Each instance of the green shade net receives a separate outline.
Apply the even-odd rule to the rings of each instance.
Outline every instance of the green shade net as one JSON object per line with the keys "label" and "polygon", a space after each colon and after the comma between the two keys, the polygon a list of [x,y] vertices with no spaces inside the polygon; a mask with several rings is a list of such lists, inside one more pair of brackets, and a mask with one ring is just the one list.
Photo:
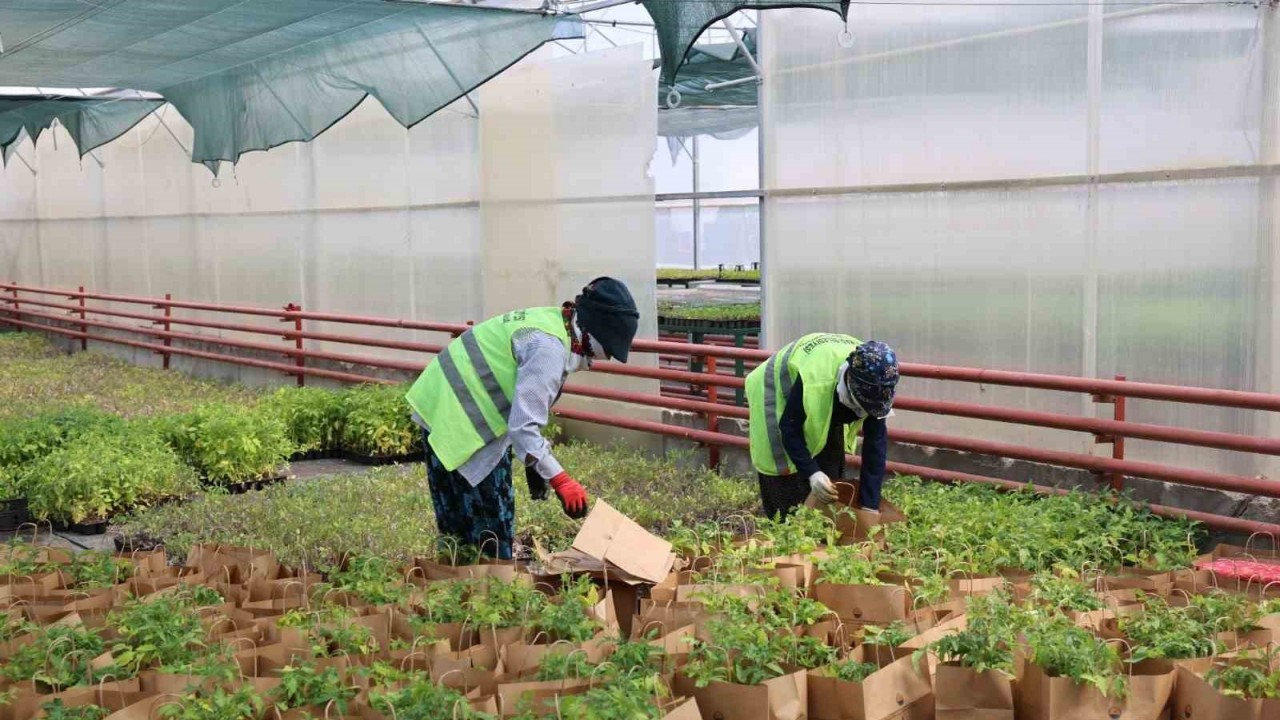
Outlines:
{"label": "green shade net", "polygon": [[[158,93],[179,110],[195,130],[193,160],[215,167],[218,161],[236,161],[244,152],[267,149],[292,141],[311,140],[355,108],[369,94],[407,128],[454,101],[550,40],[582,36],[582,25],[577,19],[489,8],[361,0],[123,0],[0,0],[0,25],[5,51],[0,57],[0,86],[53,87],[117,87]],[[111,123],[83,122],[76,142],[82,153],[121,134]]]}
{"label": "green shade net", "polygon": [[0,158],[7,162],[14,147],[25,136],[35,139],[56,120],[67,130],[82,155],[92,149],[119,136],[163,104],[160,100],[129,98],[80,98],[43,95],[0,97]]}
{"label": "green shade net", "polygon": [[[756,126],[759,85],[754,81],[708,90],[708,85],[752,78],[755,74],[754,68],[735,43],[697,44],[691,51],[675,83],[660,82],[658,95],[660,108],[658,134],[663,137],[686,137],[696,135],[710,135],[724,138],[740,136],[741,132]],[[756,29],[743,30],[743,42],[749,52],[756,52]]]}
{"label": "green shade net", "polygon": [[710,25],[743,9],[772,9],[790,7],[804,7],[831,10],[846,18],[849,0],[817,0],[808,2],[792,0],[753,0],[749,1],[721,0],[642,0],[643,4],[654,22],[662,58],[662,80],[668,83],[673,82],[696,40]]}

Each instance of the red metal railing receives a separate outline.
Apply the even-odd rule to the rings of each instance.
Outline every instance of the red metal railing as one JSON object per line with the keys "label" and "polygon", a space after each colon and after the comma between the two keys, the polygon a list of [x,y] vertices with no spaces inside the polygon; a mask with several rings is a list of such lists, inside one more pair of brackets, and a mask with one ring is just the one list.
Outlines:
{"label": "red metal railing", "polygon": [[[303,384],[309,376],[344,382],[387,382],[356,370],[375,369],[417,374],[426,360],[402,360],[314,349],[314,342],[432,354],[440,351],[444,344],[308,330],[317,323],[430,332],[456,337],[470,325],[304,311],[294,303],[280,309],[196,302],[24,286],[0,283],[0,322],[78,340],[84,348],[90,340],[151,351],[163,356],[166,368],[171,355],[229,363],[282,373]],[[896,409],[1086,433],[1112,446],[1111,458],[919,431],[891,428],[891,441],[1089,470],[1119,490],[1127,476],[1280,498],[1280,481],[1124,459],[1125,437],[1280,457],[1280,439],[1130,422],[1125,417],[1125,400],[1131,398],[1280,412],[1280,395],[1115,380],[903,363],[902,375],[954,382],[982,383],[1087,394],[1114,407],[1112,420],[900,396]],[[726,343],[698,345],[667,340],[637,340],[634,351],[678,358],[696,358],[702,371],[596,362],[594,372],[656,380],[684,390],[673,396],[568,384],[565,393],[700,415],[705,428],[692,428],[617,415],[562,408],[555,412],[564,418],[682,438],[708,447],[714,465],[722,447],[746,448],[746,438],[720,431],[720,419],[747,419],[748,409],[732,403],[732,392],[744,386],[744,380],[724,370],[740,361],[754,365],[766,360],[769,353]],[[1155,512],[1190,517],[1218,528],[1242,533],[1267,532],[1280,536],[1280,525],[1154,505]],[[1022,487],[1014,481],[903,463],[889,463],[890,471],[946,481],[990,483],[1004,487]],[[175,326],[272,337],[274,343],[180,331]],[[177,310],[269,320],[267,325],[173,314]],[[144,321],[142,326],[120,321]]]}

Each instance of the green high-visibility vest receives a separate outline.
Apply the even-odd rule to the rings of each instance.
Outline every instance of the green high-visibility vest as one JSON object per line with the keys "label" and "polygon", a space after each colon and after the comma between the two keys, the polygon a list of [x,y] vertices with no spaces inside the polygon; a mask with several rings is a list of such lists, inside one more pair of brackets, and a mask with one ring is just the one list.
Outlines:
{"label": "green high-visibility vest", "polygon": [[[780,424],[795,378],[803,381],[803,403],[806,416],[804,435],[807,448],[814,457],[826,446],[835,399],[837,376],[840,366],[861,341],[851,336],[839,334],[815,333],[803,337],[789,344],[749,374],[746,380],[746,395],[749,406],[750,451],[753,464],[760,474],[775,476],[797,473],[783,446]],[[852,453],[856,447],[857,433],[864,421],[860,420],[845,428],[845,450]]]}
{"label": "green high-visibility vest", "polygon": [[526,328],[536,329],[558,337],[569,351],[571,343],[560,307],[542,307],[510,312],[488,320],[472,328],[450,343],[424,371],[406,395],[407,402],[431,430],[429,440],[432,450],[446,469],[452,471],[463,465],[476,451],[508,432],[507,423],[516,380],[517,366],[512,347],[512,339],[516,332]]}

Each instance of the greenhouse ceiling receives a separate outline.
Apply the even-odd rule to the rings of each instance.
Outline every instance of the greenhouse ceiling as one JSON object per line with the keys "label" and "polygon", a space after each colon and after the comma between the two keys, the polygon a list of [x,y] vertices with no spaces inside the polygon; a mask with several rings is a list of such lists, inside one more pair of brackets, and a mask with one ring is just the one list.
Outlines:
{"label": "greenhouse ceiling", "polygon": [[[216,169],[218,161],[234,162],[244,153],[313,138],[345,116],[367,96],[374,96],[396,120],[408,128],[456,100],[549,41],[583,36],[578,14],[616,2],[547,2],[542,9],[397,0],[4,0],[0,2],[0,86],[37,88],[40,92],[0,98],[0,150],[7,150],[25,135],[35,138],[56,120],[66,128],[82,154],[115,139],[164,102],[171,103],[196,130],[191,159]],[[698,36],[713,23],[741,9],[805,5],[844,13],[848,2],[697,0],[642,0],[653,19],[663,57],[662,76],[670,84]],[[106,97],[83,91],[52,91],[47,88],[122,88]]]}

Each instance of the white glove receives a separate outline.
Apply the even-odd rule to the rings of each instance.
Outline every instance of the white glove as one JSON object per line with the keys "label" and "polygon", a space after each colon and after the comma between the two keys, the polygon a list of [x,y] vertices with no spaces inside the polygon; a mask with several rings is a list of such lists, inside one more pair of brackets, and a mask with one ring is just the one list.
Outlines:
{"label": "white glove", "polygon": [[810,476],[809,481],[812,493],[819,502],[826,503],[830,503],[836,500],[838,496],[837,492],[829,477],[823,471],[818,471]]}

